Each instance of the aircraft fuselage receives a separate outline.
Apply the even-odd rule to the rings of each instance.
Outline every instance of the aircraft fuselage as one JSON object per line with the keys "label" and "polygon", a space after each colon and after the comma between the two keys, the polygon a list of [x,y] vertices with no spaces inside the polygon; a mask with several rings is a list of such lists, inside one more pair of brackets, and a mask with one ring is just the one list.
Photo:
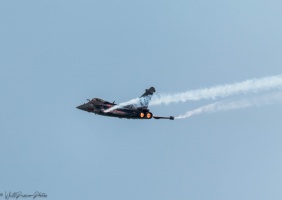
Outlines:
{"label": "aircraft fuselage", "polygon": [[95,98],[93,99],[87,103],[77,106],[77,108],[84,111],[91,112],[96,114],[105,116],[122,118],[133,119],[151,119],[153,116],[149,109],[140,107],[137,108],[133,107],[128,108],[124,107],[122,108],[118,108],[108,112],[106,110],[116,105],[116,104],[105,101],[103,102],[99,102],[100,98],[98,101]]}
{"label": "aircraft fuselage", "polygon": [[154,87],[150,87],[149,89],[146,89],[144,94],[140,97],[138,102],[134,104],[131,104],[123,106],[117,106],[117,104],[106,101],[99,98],[93,98],[92,100],[88,100],[88,102],[83,104],[79,106],[77,106],[77,108],[84,111],[91,112],[96,114],[105,116],[122,118],[133,119],[149,119],[153,118],[158,119],[167,119],[174,120],[174,116],[167,117],[163,117],[155,116],[149,111],[148,106],[152,96],[155,91],[156,91]]}

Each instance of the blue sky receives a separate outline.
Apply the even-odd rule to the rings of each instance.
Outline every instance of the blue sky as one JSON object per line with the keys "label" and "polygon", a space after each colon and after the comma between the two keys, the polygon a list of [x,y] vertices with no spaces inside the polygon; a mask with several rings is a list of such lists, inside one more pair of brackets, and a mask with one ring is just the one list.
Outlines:
{"label": "blue sky", "polygon": [[[232,83],[249,79],[281,74],[282,52],[282,3],[278,1],[146,1],[86,1],[20,0],[7,1],[1,0],[0,5],[0,73],[1,102],[0,122],[1,144],[0,192],[9,191],[21,191],[25,193],[40,191],[48,194],[48,199],[90,199],[109,200],[194,199],[236,200],[241,199],[282,199],[282,190],[281,106],[275,105],[202,115],[184,120],[167,121],[155,120],[128,120],[102,117],[80,111],[74,108],[85,102],[87,98],[99,97],[109,101],[123,102],[139,96],[150,86],[154,86],[158,92],[178,92],[221,84]],[[177,115],[206,104],[205,101],[151,107],[151,111],[159,115]]]}

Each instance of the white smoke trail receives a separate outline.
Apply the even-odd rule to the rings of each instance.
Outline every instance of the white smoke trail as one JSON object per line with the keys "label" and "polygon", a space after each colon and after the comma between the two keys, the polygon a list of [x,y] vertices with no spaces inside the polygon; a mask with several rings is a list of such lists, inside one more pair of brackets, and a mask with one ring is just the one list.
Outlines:
{"label": "white smoke trail", "polygon": [[238,94],[244,93],[248,93],[253,92],[253,93],[265,90],[282,88],[282,74],[277,76],[271,76],[259,79],[253,79],[240,82],[232,84],[218,86],[202,89],[193,90],[181,93],[171,94],[160,94],[153,98],[150,104],[151,106],[155,105],[175,103],[190,101],[195,101],[205,99],[215,99],[219,97],[225,97]]}
{"label": "white smoke trail", "polygon": [[238,109],[250,107],[259,106],[276,103],[282,103],[282,94],[281,92],[279,93],[275,93],[262,96],[239,100],[231,101],[223,101],[210,104],[207,105],[185,113],[185,114],[175,117],[175,119],[182,119],[205,113],[209,113],[221,111],[225,111]]}
{"label": "white smoke trail", "polygon": [[135,99],[130,100],[126,102],[121,103],[110,108],[104,111],[106,113],[122,107],[133,104],[136,104],[140,102],[140,99],[139,98],[135,98]]}
{"label": "white smoke trail", "polygon": [[[215,99],[219,97],[225,97],[238,94],[243,93],[257,92],[265,90],[282,88],[282,75],[278,75],[276,76],[272,76],[266,77],[259,79],[252,79],[237,83],[225,85],[218,86],[202,89],[193,90],[185,92],[173,94],[160,94],[154,97],[153,98],[149,105],[151,106],[163,104],[177,103],[182,102],[191,101],[195,101],[205,99]],[[141,103],[139,98],[134,98],[134,99],[121,103],[110,108],[104,111],[106,113],[114,110],[128,105]]]}

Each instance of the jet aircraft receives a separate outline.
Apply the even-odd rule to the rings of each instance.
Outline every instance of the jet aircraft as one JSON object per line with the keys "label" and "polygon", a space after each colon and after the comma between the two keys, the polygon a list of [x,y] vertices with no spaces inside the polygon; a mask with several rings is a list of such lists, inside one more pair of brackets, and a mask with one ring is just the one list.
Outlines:
{"label": "jet aircraft", "polygon": [[[152,119],[150,118],[159,119],[167,119],[174,120],[174,116],[166,117],[162,117],[153,115],[148,108],[149,103],[151,100],[153,93],[156,91],[154,87],[145,90],[145,93],[139,98],[139,102],[132,104],[124,106],[119,106],[113,102],[113,103],[103,100],[99,98],[94,98],[91,100],[88,99],[88,102],[76,107],[77,108],[84,111],[91,112],[96,114],[105,116],[122,118],[133,119]],[[107,110],[111,108],[115,108],[115,109],[108,111]],[[116,106],[116,108],[114,107],[112,106]]]}

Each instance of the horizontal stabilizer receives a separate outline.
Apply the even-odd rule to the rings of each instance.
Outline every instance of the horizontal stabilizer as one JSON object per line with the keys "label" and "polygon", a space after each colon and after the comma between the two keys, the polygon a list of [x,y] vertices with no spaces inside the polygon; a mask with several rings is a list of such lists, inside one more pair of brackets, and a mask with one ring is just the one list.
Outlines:
{"label": "horizontal stabilizer", "polygon": [[159,119],[167,119],[174,120],[174,117],[173,116],[167,117],[166,117],[152,116],[154,117],[152,118]]}

